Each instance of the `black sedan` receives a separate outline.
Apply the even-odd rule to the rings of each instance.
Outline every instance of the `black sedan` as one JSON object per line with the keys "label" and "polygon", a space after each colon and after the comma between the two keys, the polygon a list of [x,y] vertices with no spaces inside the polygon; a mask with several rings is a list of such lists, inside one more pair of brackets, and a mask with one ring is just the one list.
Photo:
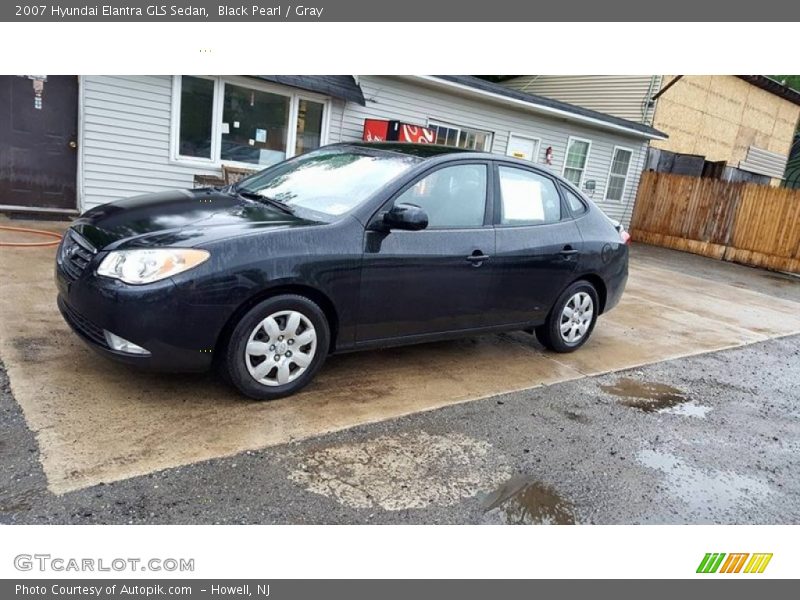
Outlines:
{"label": "black sedan", "polygon": [[93,208],[72,223],[57,253],[56,278],[60,311],[76,333],[104,355],[127,363],[174,371],[204,370],[216,364],[239,390],[254,399],[270,399],[294,393],[310,382],[329,354],[507,330],[533,331],[544,346],[557,352],[571,352],[586,343],[599,315],[617,305],[626,283],[628,267],[627,234],[565,180],[526,162],[496,155],[425,145],[352,143],[329,146],[280,163],[228,187],[175,191],[134,197]]}

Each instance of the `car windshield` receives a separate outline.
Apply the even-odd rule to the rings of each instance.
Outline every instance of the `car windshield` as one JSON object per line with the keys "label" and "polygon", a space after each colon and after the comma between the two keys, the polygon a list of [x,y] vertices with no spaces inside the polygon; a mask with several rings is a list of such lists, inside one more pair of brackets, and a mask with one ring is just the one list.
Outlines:
{"label": "car windshield", "polygon": [[378,189],[417,163],[419,158],[398,153],[382,152],[364,148],[329,148],[314,151],[268,169],[243,180],[234,188],[237,192],[263,196],[299,213],[327,220],[352,210]]}

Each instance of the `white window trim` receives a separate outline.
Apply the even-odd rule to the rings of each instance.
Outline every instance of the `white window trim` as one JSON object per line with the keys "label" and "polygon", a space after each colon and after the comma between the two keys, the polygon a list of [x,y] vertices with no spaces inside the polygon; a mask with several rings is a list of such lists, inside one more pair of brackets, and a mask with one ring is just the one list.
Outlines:
{"label": "white window trim", "polygon": [[445,128],[457,130],[459,133],[459,138],[461,131],[466,130],[485,134],[489,134],[484,148],[479,151],[487,152],[491,152],[491,149],[494,143],[495,132],[488,130],[480,129],[475,127],[459,125],[445,121],[442,121],[428,117],[427,120],[427,127],[440,126]]}
{"label": "white window trim", "polygon": [[[608,202],[623,203],[627,189],[630,176],[631,167],[633,163],[634,153],[634,149],[627,147],[615,145],[613,149],[607,177],[606,184],[603,196],[603,200]],[[612,200],[608,198],[608,194],[614,161],[617,150],[620,150],[630,152],[630,158],[624,181],[621,195],[619,200]]]}
{"label": "white window trim", "polygon": [[211,158],[191,157],[179,155],[179,137],[182,75],[173,76],[170,121],[170,163],[183,166],[201,167],[209,170],[220,169],[225,165],[254,170],[260,170],[267,167],[246,162],[222,160],[220,156],[221,152],[221,128],[224,104],[224,86],[228,84],[280,95],[289,98],[289,126],[287,130],[286,159],[295,156],[297,133],[297,120],[300,99],[323,104],[323,111],[320,141],[320,147],[328,144],[331,114],[331,98],[322,95],[245,77],[192,75],[191,76],[215,81],[212,111],[211,148]]}
{"label": "white window trim", "polygon": [[582,138],[574,136],[569,136],[566,147],[565,152],[562,169],[562,176],[565,177],[565,173],[567,166],[567,160],[570,147],[573,141],[588,143],[588,146],[584,165],[581,171],[581,175],[579,183],[576,187],[580,190],[582,190],[585,175],[588,168],[590,155],[591,155],[592,144],[592,140],[586,138]]}
{"label": "white window trim", "polygon": [[533,157],[530,162],[533,164],[538,164],[538,159],[541,148],[541,138],[523,134],[519,134],[512,131],[509,131],[508,139],[506,149],[506,156],[512,156],[508,154],[510,146],[512,137],[516,138],[523,139],[535,142]]}

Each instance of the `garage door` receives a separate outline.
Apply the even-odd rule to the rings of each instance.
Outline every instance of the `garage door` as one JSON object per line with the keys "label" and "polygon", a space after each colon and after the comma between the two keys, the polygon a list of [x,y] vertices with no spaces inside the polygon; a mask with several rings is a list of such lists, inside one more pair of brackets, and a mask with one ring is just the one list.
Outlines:
{"label": "garage door", "polygon": [[0,76],[0,207],[76,209],[77,127],[78,82],[76,76],[4,76]]}

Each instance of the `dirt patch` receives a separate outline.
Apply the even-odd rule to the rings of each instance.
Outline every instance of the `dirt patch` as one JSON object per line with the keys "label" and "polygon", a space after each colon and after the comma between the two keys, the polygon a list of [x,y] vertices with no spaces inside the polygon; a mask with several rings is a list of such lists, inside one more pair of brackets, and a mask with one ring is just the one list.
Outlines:
{"label": "dirt patch", "polygon": [[491,488],[509,476],[508,468],[503,465],[503,457],[494,456],[490,444],[460,434],[438,435],[420,432],[378,437],[364,442],[345,444],[321,449],[300,457],[297,467],[290,473],[289,478],[311,492],[334,499],[342,504],[355,508],[377,507],[392,511],[422,508],[432,505],[449,506]]}

